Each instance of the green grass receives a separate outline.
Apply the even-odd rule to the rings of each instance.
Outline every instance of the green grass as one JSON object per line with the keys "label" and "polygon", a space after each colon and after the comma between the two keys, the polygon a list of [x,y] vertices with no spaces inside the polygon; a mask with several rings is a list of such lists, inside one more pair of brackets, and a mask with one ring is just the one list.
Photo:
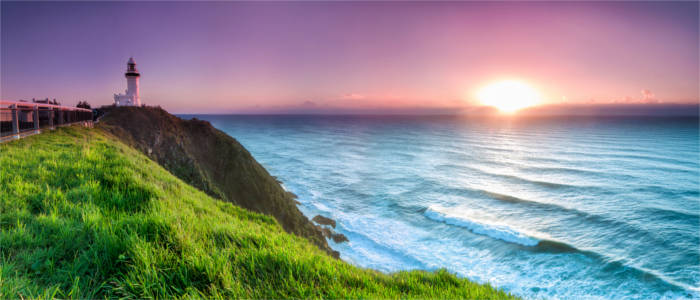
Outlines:
{"label": "green grass", "polygon": [[458,278],[444,270],[433,272],[416,271],[387,274],[355,267],[330,257],[306,240],[284,232],[273,218],[244,210],[231,204],[216,200],[186,184],[143,155],[100,130],[70,127],[0,145],[0,298],[164,298],[169,297],[243,298],[511,298],[506,294],[491,287]]}

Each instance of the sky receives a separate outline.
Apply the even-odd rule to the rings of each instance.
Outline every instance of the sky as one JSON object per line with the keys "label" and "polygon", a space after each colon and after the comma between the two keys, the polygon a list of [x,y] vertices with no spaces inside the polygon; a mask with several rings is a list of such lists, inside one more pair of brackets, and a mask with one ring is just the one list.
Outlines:
{"label": "sky", "polygon": [[395,111],[436,113],[479,110],[478,90],[491,83],[506,80],[520,80],[537,91],[543,104],[556,106],[662,104],[676,103],[697,105],[699,101],[699,48],[698,2],[210,2],[0,2],[0,98],[7,100],[53,97],[70,106],[83,99],[94,105],[112,104],[113,93],[124,93],[126,60],[133,56],[141,73],[140,88],[142,103],[161,106],[174,113],[231,113],[378,112]]}

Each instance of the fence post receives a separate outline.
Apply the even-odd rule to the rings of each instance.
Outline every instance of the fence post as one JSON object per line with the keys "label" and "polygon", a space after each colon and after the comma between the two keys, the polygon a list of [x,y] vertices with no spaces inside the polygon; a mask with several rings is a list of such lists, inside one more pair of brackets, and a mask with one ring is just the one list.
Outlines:
{"label": "fence post", "polygon": [[36,133],[39,133],[40,125],[39,118],[39,114],[38,105],[35,105],[33,109],[33,113],[34,129]]}
{"label": "fence post", "polygon": [[12,122],[12,134],[15,135],[19,134],[19,119],[18,117],[17,106],[14,104],[10,106],[11,110]]}
{"label": "fence post", "polygon": [[57,108],[58,112],[58,124],[59,126],[64,124],[64,119],[63,110],[61,108]]}
{"label": "fence post", "polygon": [[48,111],[48,125],[51,130],[55,129],[54,128],[53,125],[54,127],[53,121],[55,112],[54,108],[52,108],[50,107]]}

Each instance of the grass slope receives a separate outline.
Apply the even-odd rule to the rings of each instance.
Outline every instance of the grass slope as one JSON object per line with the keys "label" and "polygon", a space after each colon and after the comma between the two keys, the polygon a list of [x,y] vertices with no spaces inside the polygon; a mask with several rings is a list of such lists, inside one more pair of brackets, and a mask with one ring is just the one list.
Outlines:
{"label": "grass slope", "polygon": [[0,145],[0,298],[96,298],[115,297],[138,298],[193,297],[220,298],[301,298],[316,297],[339,298],[437,297],[446,298],[510,298],[506,294],[490,287],[459,279],[445,271],[429,272],[416,271],[387,274],[355,267],[329,256],[305,239],[285,232],[272,217],[247,211],[229,203],[217,200],[186,184],[137,151],[116,140],[104,131],[71,127]]}
{"label": "grass slope", "polygon": [[333,255],[338,255],[328,245],[320,230],[299,211],[291,194],[285,191],[275,178],[270,175],[238,141],[212,126],[209,122],[200,120],[183,120],[158,107],[107,107],[105,115],[98,126],[133,148],[139,150],[178,178],[215,198],[230,202],[249,210],[273,216],[285,230],[310,240],[323,250]]}

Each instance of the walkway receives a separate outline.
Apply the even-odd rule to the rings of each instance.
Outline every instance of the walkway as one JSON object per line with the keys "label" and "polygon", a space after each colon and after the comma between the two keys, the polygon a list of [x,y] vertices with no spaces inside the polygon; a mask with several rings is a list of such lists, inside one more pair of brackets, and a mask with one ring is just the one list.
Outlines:
{"label": "walkway", "polygon": [[0,100],[0,143],[17,139],[31,135],[41,133],[42,129],[48,129],[52,130],[59,126],[65,126],[73,124],[80,124],[84,126],[92,126],[93,120],[93,115],[92,110],[81,108],[42,103],[12,101]]}

